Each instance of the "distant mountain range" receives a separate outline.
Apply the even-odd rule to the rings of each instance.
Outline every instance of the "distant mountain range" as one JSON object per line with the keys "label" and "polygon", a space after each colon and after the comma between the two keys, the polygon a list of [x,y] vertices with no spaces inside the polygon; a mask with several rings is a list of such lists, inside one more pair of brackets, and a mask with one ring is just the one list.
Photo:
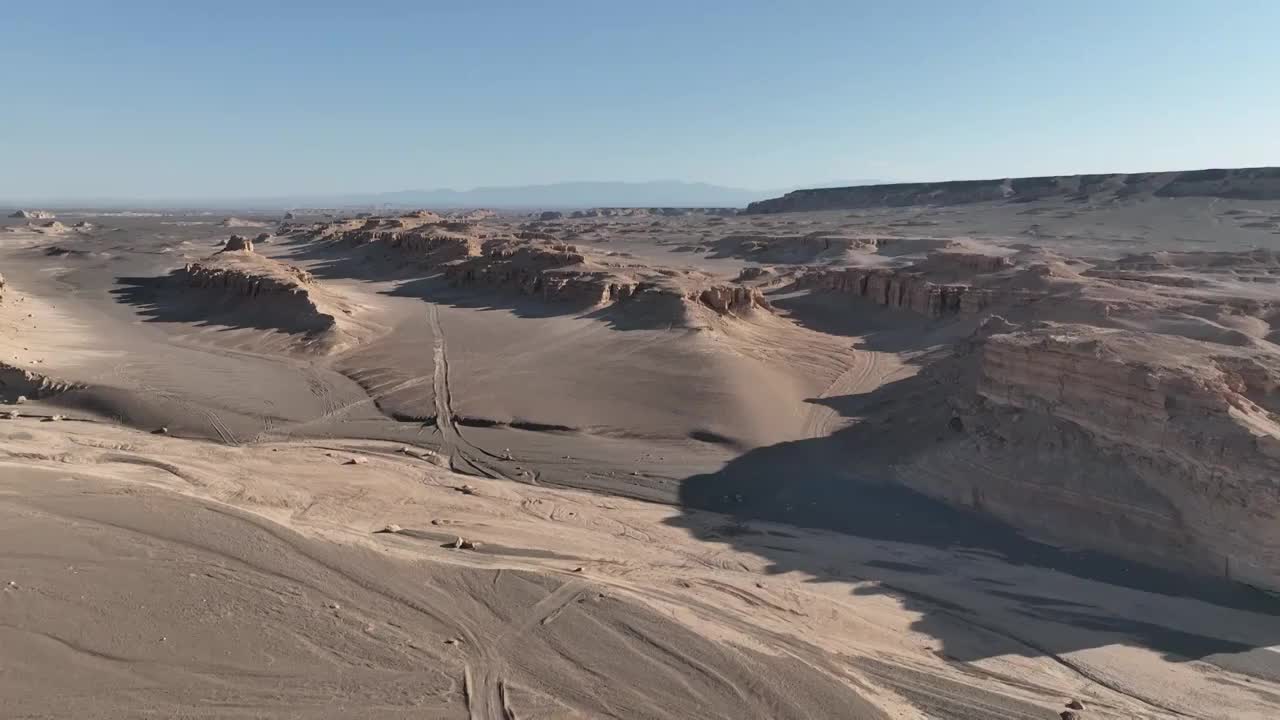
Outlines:
{"label": "distant mountain range", "polygon": [[[256,201],[273,207],[336,206],[342,207],[369,206],[387,207],[556,209],[602,207],[743,207],[752,202],[773,197],[797,188],[777,190],[751,190],[696,182],[674,181],[626,182],[603,181],[599,182],[567,182],[537,185],[480,187],[467,190],[442,189],[397,191],[378,193],[274,198]],[[823,183],[815,187],[859,185],[878,182],[874,180],[857,180],[837,183]]]}
{"label": "distant mountain range", "polygon": [[13,205],[41,207],[216,208],[254,209],[311,208],[363,208],[372,207],[417,208],[566,209],[601,207],[743,207],[752,202],[767,199],[800,188],[864,185],[879,181],[866,179],[762,190],[752,190],[685,181],[617,182],[567,182],[537,185],[480,187],[467,190],[435,189],[325,195],[305,194],[272,197],[155,199],[71,199],[21,202]]}

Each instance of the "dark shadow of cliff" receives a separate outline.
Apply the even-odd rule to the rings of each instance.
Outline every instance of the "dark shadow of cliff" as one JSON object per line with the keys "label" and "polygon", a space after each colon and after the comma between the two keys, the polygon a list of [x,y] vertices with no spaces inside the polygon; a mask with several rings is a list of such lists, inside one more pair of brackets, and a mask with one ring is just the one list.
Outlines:
{"label": "dark shadow of cliff", "polygon": [[861,348],[889,352],[908,352],[930,346],[952,343],[972,333],[980,320],[977,316],[942,320],[931,319],[913,311],[887,308],[845,293],[830,291],[797,289],[791,284],[766,293],[767,299],[778,312],[802,327],[824,334],[855,339]]}
{"label": "dark shadow of cliff", "polygon": [[[861,582],[854,594],[887,594],[921,616],[912,628],[940,640],[944,657],[964,662],[1007,653],[1053,657],[1083,649],[1120,643],[1152,648],[1174,661],[1209,658],[1280,679],[1280,656],[1256,650],[1280,643],[1280,599],[1259,590],[1217,578],[1193,577],[1095,552],[1065,549],[1034,540],[989,516],[948,505],[891,482],[889,468],[902,451],[885,447],[896,422],[891,410],[912,403],[942,403],[936,380],[920,374],[862,395],[811,400],[863,421],[826,437],[788,442],[748,451],[716,472],[685,477],[678,493],[684,513],[668,522],[706,540],[723,543],[767,559],[770,573],[802,572],[817,581]],[[936,562],[940,552],[956,567],[994,559],[1020,570],[1044,569],[1045,575],[1105,583],[1109,594],[1131,590],[1202,602],[1203,622],[1192,628],[1162,624],[1158,610],[1140,618],[1107,610],[1108,599],[1093,600],[1082,581],[1080,594],[1056,595],[1051,589],[1021,586],[993,577],[968,577]],[[759,521],[848,534],[862,560],[845,562],[799,550],[772,536],[787,534]],[[918,447],[963,441],[965,429],[949,421],[949,411],[942,407],[896,433],[910,435]],[[1259,614],[1248,641],[1240,640],[1238,611]],[[1235,630],[1214,635],[1215,615],[1232,615]],[[975,642],[975,634],[1003,636],[1005,642]],[[911,546],[933,561],[912,561]],[[1154,608],[1168,600],[1146,596]]]}

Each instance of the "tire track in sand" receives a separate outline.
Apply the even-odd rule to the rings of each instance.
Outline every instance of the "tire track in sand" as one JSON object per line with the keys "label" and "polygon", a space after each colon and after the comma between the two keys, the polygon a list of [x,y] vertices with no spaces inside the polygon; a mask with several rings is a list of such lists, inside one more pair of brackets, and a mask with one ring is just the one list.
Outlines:
{"label": "tire track in sand", "polygon": [[510,620],[503,632],[490,642],[478,633],[468,632],[469,640],[477,646],[480,653],[476,663],[464,665],[463,689],[470,720],[516,720],[516,715],[509,698],[507,682],[503,674],[505,651],[508,645],[519,640],[523,635],[538,626],[550,624],[588,588],[587,583],[580,580],[572,580],[564,583],[539,601],[520,617]]}
{"label": "tire track in sand", "polygon": [[883,370],[884,360],[880,352],[854,350],[854,364],[842,373],[814,400],[804,423],[802,430],[804,438],[817,438],[826,436],[834,419],[837,415],[837,411],[816,401],[839,395],[866,392],[881,382],[892,370]]}
{"label": "tire track in sand", "polygon": [[489,464],[479,460],[478,456],[494,456],[469,442],[459,433],[453,408],[449,379],[449,366],[447,341],[439,315],[438,305],[431,303],[428,312],[433,338],[433,392],[436,411],[435,416],[435,426],[441,437],[441,450],[449,459],[450,469],[456,472],[479,475],[492,478],[512,479],[507,475]]}

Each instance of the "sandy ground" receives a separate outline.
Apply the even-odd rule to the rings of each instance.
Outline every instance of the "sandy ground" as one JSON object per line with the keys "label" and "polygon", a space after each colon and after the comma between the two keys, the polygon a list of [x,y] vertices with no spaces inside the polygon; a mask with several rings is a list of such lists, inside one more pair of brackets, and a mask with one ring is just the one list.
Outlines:
{"label": "sandy ground", "polygon": [[[94,422],[44,422],[34,416],[6,422],[0,511],[6,551],[0,561],[4,695],[18,714],[113,718],[133,714],[368,716],[512,717],[1044,717],[1072,697],[1086,702],[1092,717],[1270,717],[1280,678],[1248,677],[1248,656],[1232,652],[1258,634],[1280,630],[1274,617],[1081,581],[975,552],[946,552],[765,523],[734,523],[728,517],[617,498],[451,474],[385,443],[272,443],[246,448],[148,435]],[[1127,632],[1148,618],[1196,629],[1182,643],[1221,648],[1223,656],[1189,660],[1133,644]],[[1075,629],[1030,615],[1035,608],[1082,608],[1113,621],[1115,628]],[[821,574],[771,565],[760,556],[785,551],[826,567]],[[458,537],[481,544],[473,550],[449,548]]]}
{"label": "sandy ground", "polygon": [[[810,297],[775,298],[779,314],[707,329],[631,327],[491,294],[474,294],[348,269],[282,240],[257,248],[264,256],[306,266],[345,308],[358,341],[334,354],[310,354],[250,305],[210,315],[207,295],[157,282],[177,266],[209,256],[229,231],[218,217],[92,217],[93,233],[1,232],[0,361],[83,387],[16,407],[20,418],[0,421],[0,697],[16,717],[839,717],[1054,718],[1072,697],[1085,702],[1083,717],[1271,718],[1280,708],[1280,613],[1264,598],[1149,580],[1137,570],[1083,574],[1014,559],[975,536],[933,540],[930,529],[963,525],[946,510],[869,492],[846,512],[869,530],[842,534],[813,528],[799,506],[793,525],[735,516],[732,493],[721,498],[723,514],[680,506],[690,484],[748,452],[828,435],[855,419],[824,400],[863,396],[917,371],[917,357],[962,331],[894,312],[855,317]],[[1280,235],[1239,218],[1271,217],[1265,204],[1187,199],[1162,210],[1018,208],[813,214],[775,217],[630,219],[583,233],[583,240],[645,261],[732,276],[753,263],[680,248],[734,231],[830,228],[1024,242],[1030,236],[1098,255],[1217,242],[1223,248],[1280,247]],[[815,459],[764,471],[797,475],[828,471]]]}

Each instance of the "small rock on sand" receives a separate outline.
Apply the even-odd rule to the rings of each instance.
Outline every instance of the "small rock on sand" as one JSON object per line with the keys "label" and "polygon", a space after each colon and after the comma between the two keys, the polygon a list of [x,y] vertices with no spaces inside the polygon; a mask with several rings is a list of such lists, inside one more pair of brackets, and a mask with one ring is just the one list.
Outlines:
{"label": "small rock on sand", "polygon": [[19,395],[14,401],[15,404],[23,404],[27,402],[27,398],[23,395]]}
{"label": "small rock on sand", "polygon": [[1067,703],[1066,707],[1073,710],[1084,710],[1085,706],[1082,701],[1077,699],[1073,699]]}
{"label": "small rock on sand", "polygon": [[1079,720],[1079,716],[1076,712],[1069,710],[1063,710],[1059,716],[1061,720]]}
{"label": "small rock on sand", "polygon": [[367,464],[368,460],[367,458],[360,456],[351,458],[344,464],[351,465],[360,465]]}
{"label": "small rock on sand", "polygon": [[468,495],[475,495],[477,491],[475,487],[469,485],[469,484],[465,484],[457,488],[459,492]]}
{"label": "small rock on sand", "polygon": [[394,524],[388,524],[384,527],[383,531],[389,533],[399,533],[402,529],[400,525]]}
{"label": "small rock on sand", "polygon": [[12,420],[18,419],[20,416],[17,410],[10,410],[3,416],[7,419]]}

